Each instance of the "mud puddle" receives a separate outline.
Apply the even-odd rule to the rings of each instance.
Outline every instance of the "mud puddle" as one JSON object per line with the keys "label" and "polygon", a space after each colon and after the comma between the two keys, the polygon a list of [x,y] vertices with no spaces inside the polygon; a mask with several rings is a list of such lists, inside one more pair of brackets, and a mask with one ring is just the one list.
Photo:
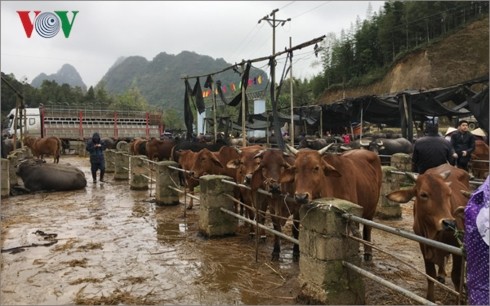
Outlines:
{"label": "mud puddle", "polygon": [[[87,187],[82,191],[33,194],[1,199],[1,246],[3,250],[26,246],[15,251],[1,253],[1,282],[0,305],[116,304],[138,304],[142,305],[161,304],[295,304],[299,288],[297,277],[299,270],[298,264],[292,262],[292,244],[283,240],[280,262],[270,262],[273,237],[269,234],[266,241],[258,243],[258,256],[256,261],[255,240],[246,235],[248,228],[241,226],[236,236],[217,239],[205,239],[198,234],[198,204],[191,210],[186,211],[183,204],[172,206],[158,206],[153,203],[154,191],[130,191],[128,181],[113,181],[111,173],[106,175],[109,182],[92,184],[88,159],[63,155],[60,163],[70,163],[82,169],[89,180]],[[374,251],[373,263],[363,263],[363,267],[425,297],[425,279],[385,254]],[[424,270],[418,243],[402,242],[395,236],[373,229],[373,241]],[[366,280],[366,304],[416,304],[409,299],[370,280]],[[380,221],[391,226],[411,231],[411,205],[405,205],[402,220]],[[443,304],[454,304],[457,300],[438,289],[437,299]],[[290,227],[283,231],[290,235]]]}

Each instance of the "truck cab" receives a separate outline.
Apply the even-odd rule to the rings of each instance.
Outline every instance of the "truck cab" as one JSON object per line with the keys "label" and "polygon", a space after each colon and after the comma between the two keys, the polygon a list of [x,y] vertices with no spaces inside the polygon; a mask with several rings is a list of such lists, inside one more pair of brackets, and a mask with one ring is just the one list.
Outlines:
{"label": "truck cab", "polygon": [[15,133],[16,137],[20,137],[20,129],[25,125],[24,134],[36,137],[41,137],[41,121],[40,112],[39,108],[31,108],[19,109],[16,117],[16,110],[14,107],[9,113],[6,117],[2,125],[2,135],[5,135],[11,139]]}

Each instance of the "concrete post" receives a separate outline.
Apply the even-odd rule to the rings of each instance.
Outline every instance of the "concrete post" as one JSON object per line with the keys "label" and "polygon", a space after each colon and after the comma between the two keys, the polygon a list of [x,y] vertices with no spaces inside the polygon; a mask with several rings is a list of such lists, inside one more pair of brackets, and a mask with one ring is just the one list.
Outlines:
{"label": "concrete post", "polygon": [[115,166],[114,179],[117,180],[128,180],[129,178],[129,161],[130,157],[127,153],[120,151],[122,152],[116,152],[115,157]]}
{"label": "concrete post", "polygon": [[149,190],[149,179],[148,179],[150,172],[149,168],[149,163],[147,157],[143,155],[139,155],[130,157],[131,169],[130,190]]}
{"label": "concrete post", "polygon": [[104,151],[105,161],[105,172],[108,173],[114,173],[115,171],[115,159],[116,151],[112,149],[108,149]]}
{"label": "concrete post", "polygon": [[347,220],[341,217],[342,213],[346,212],[360,217],[362,213],[362,207],[345,200],[329,198],[315,200],[300,207],[300,218],[302,226],[299,233],[300,260],[299,265],[300,270],[299,277],[301,291],[297,299],[303,304],[337,304],[358,305],[365,304],[365,291],[362,277],[342,265],[342,260],[359,266],[361,259],[359,252],[359,243],[342,235],[346,232]]}
{"label": "concrete post", "polygon": [[16,150],[7,156],[9,163],[8,173],[9,177],[9,189],[12,189],[13,187],[18,185],[18,178],[16,174],[16,168],[19,162],[19,155],[23,156],[23,152],[20,150]]}
{"label": "concrete post", "polygon": [[400,171],[407,171],[411,172],[412,170],[412,164],[411,157],[409,154],[401,153],[396,153],[392,155],[391,160],[391,167],[394,167]]}
{"label": "concrete post", "polygon": [[377,216],[382,219],[396,219],[401,218],[401,207],[399,203],[391,201],[386,198],[386,195],[393,191],[400,189],[400,183],[399,179],[400,175],[392,173],[392,171],[398,171],[395,167],[387,166],[382,166],[382,172],[383,174],[381,190],[376,213]]}
{"label": "concrete post", "polygon": [[[397,153],[392,155],[391,160],[391,166],[394,167],[400,171],[404,171],[411,172],[412,170],[412,166],[411,155],[403,153]],[[398,177],[397,178],[402,186],[409,186],[413,185],[413,182],[408,178],[402,175],[398,175]]]}
{"label": "concrete post", "polygon": [[1,179],[1,198],[4,198],[9,196],[10,192],[9,171],[10,173],[9,164],[9,160],[2,157],[1,162],[1,174],[2,172]]}
{"label": "concrete post", "polygon": [[178,167],[178,163],[171,161],[162,161],[157,163],[156,180],[156,203],[159,205],[175,205],[179,204],[179,193],[172,189],[168,186],[178,187],[179,182],[179,178],[178,171],[168,168],[168,166]]}
{"label": "concrete post", "polygon": [[86,157],[88,152],[86,150],[86,143],[82,138],[78,143],[78,147],[77,149],[79,157]]}
{"label": "concrete post", "polygon": [[221,182],[222,179],[232,180],[230,177],[221,175],[206,175],[201,177],[199,181],[200,187],[200,192],[199,231],[207,237],[216,237],[236,234],[235,233],[238,225],[238,220],[237,218],[225,213],[219,209],[222,207],[234,212],[234,202],[223,194],[233,195],[234,186]]}

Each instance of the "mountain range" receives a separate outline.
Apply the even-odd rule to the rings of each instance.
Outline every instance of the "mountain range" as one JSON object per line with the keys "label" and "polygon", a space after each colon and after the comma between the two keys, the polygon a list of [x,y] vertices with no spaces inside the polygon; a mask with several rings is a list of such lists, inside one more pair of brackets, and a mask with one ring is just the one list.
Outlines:
{"label": "mountain range", "polygon": [[[146,99],[150,105],[161,109],[172,108],[183,114],[185,86],[184,78],[189,77],[189,84],[193,88],[198,79],[203,91],[205,91],[204,85],[208,75],[210,74],[214,82],[221,81],[224,95],[231,98],[237,92],[241,78],[239,73],[231,69],[218,73],[232,65],[221,58],[215,59],[209,56],[203,55],[188,51],[183,51],[177,55],[173,55],[162,52],[157,55],[150,61],[141,56],[121,57],[116,60],[96,86],[103,86],[107,92],[114,94],[120,94],[135,86]],[[34,79],[31,85],[39,87],[44,79],[54,80],[60,84],[66,83],[72,86],[78,86],[87,89],[76,69],[69,64],[65,64],[57,73],[49,76],[43,73]],[[249,74],[253,86],[248,86],[248,91],[263,91],[267,85],[267,74],[262,70],[252,67]]]}
{"label": "mountain range", "polygon": [[72,87],[80,87],[84,91],[88,90],[86,86],[76,68],[69,64],[65,64],[56,72],[58,73],[48,75],[44,73],[40,74],[32,80],[31,85],[36,88],[40,88],[44,80],[54,81],[60,85],[64,84],[68,84]]}

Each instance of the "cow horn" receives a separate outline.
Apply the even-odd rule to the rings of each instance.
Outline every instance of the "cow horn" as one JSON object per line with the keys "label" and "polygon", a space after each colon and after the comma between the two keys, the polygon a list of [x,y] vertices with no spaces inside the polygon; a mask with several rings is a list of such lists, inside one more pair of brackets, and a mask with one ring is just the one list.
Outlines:
{"label": "cow horn", "polygon": [[319,150],[318,151],[319,154],[322,155],[326,152],[327,152],[327,151],[330,147],[334,145],[334,143],[330,143],[330,144]]}
{"label": "cow horn", "polygon": [[264,153],[266,150],[261,150],[254,156],[254,160],[256,158],[262,158]]}
{"label": "cow horn", "polygon": [[376,144],[379,146],[383,146],[383,141],[378,139],[377,141],[376,139]]}
{"label": "cow horn", "polygon": [[460,190],[463,195],[467,198],[470,198],[472,194],[471,192],[464,190]]}
{"label": "cow horn", "polygon": [[411,181],[416,182],[417,178],[418,178],[418,174],[407,172],[405,172],[405,174]]}
{"label": "cow horn", "polygon": [[345,151],[351,150],[353,148],[341,145],[340,148],[341,149]]}
{"label": "cow horn", "polygon": [[241,155],[242,152],[238,147],[234,146],[233,147],[236,151],[237,153]]}
{"label": "cow horn", "polygon": [[370,142],[369,141],[365,142],[362,141],[364,140],[360,140],[359,142],[360,146],[369,146]]}
{"label": "cow horn", "polygon": [[440,176],[445,180],[450,176],[451,172],[450,170],[446,170],[448,171],[443,171],[445,172],[440,173]]}
{"label": "cow horn", "polygon": [[294,155],[296,155],[299,151],[295,148],[294,147],[289,145],[290,144],[286,144],[286,146],[290,152]]}

